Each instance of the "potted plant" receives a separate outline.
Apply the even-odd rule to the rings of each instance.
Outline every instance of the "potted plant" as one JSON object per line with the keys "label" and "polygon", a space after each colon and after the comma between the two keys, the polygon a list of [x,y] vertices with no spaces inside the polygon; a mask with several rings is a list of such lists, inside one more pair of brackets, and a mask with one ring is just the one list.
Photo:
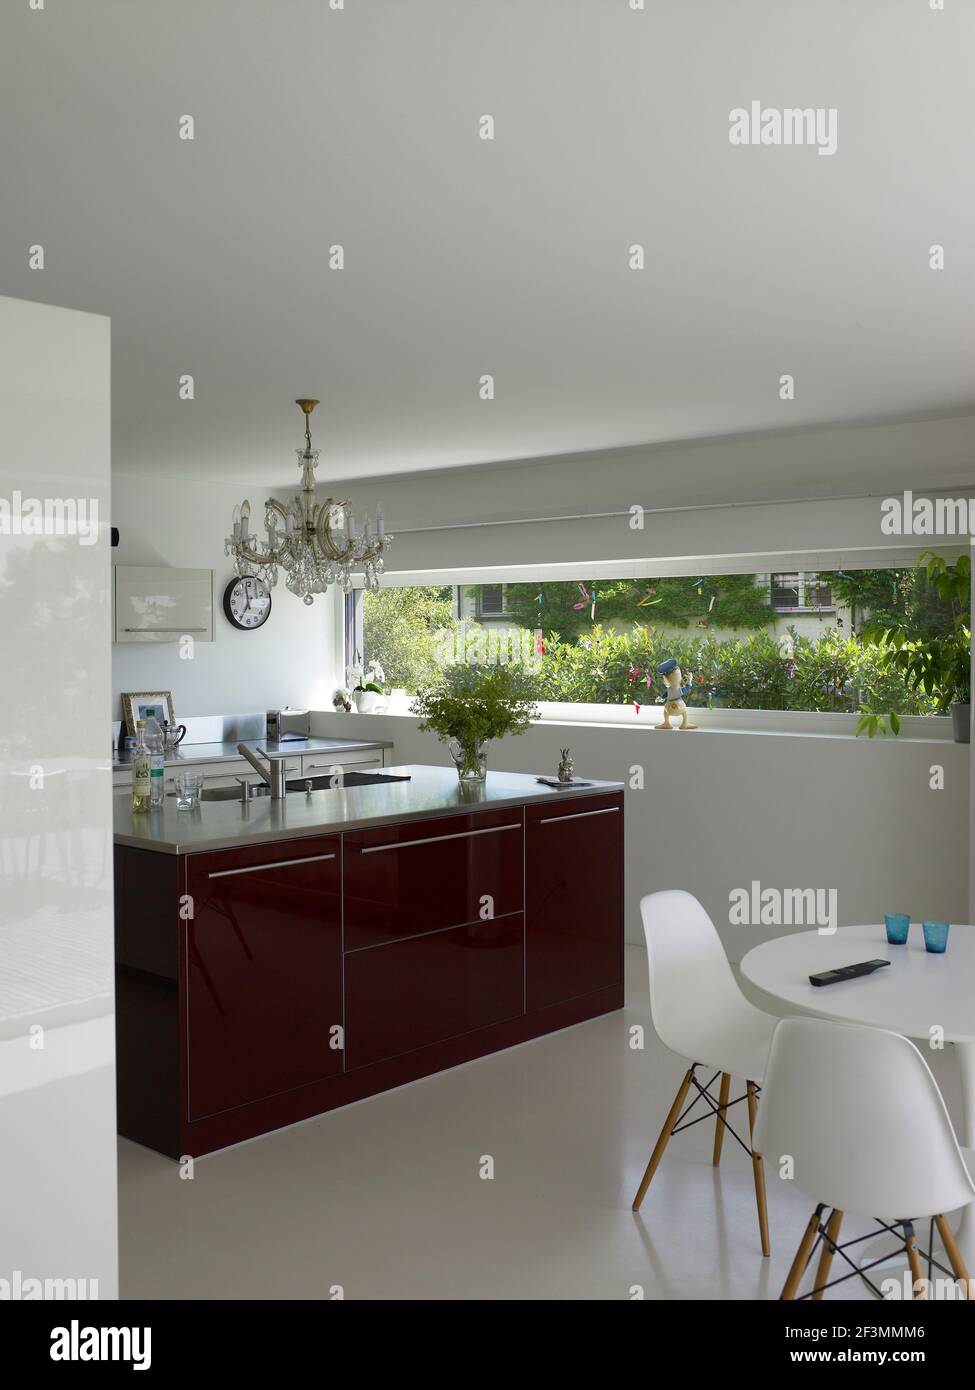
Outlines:
{"label": "potted plant", "polygon": [[384,694],[383,685],[385,674],[379,660],[373,659],[364,667],[360,661],[349,667],[347,675],[358,713],[365,714],[374,712],[377,702]]}
{"label": "potted plant", "polygon": [[482,783],[486,776],[486,742],[506,735],[524,733],[538,712],[533,700],[534,682],[522,669],[510,666],[459,665],[446,667],[434,685],[418,694],[411,704],[410,711],[421,718],[420,729],[433,731],[448,747],[462,783]]}
{"label": "potted plant", "polygon": [[968,555],[961,555],[952,567],[940,555],[926,551],[920,558],[925,565],[928,580],[951,613],[951,626],[938,636],[927,639],[914,638],[902,627],[885,629],[882,633],[871,632],[871,640],[878,639],[891,650],[886,662],[887,668],[899,671],[910,689],[933,697],[940,713],[951,713],[955,741],[969,743],[971,723],[970,690],[971,649],[970,606],[971,563]]}

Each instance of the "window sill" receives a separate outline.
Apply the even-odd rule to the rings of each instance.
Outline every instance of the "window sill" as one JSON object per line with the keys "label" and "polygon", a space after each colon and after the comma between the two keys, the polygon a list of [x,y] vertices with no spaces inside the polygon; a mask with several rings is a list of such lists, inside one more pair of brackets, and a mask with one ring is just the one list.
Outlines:
{"label": "window sill", "polygon": [[[953,745],[952,720],[945,716],[902,716],[900,736],[857,737],[856,731],[859,715],[815,712],[740,710],[691,708],[688,713],[698,732],[712,734],[755,735],[765,737],[793,737],[855,740],[862,743]],[[532,723],[543,726],[651,731],[662,722],[662,705],[644,705],[637,714],[631,705],[582,705],[539,702],[540,717]],[[382,714],[387,716],[414,718],[409,709],[410,697],[392,696]]]}

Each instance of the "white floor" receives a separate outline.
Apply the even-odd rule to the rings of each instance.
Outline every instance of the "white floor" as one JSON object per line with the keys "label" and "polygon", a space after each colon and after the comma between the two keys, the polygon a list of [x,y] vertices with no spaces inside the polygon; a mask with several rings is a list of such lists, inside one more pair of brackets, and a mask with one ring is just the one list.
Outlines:
{"label": "white floor", "polygon": [[[654,1036],[649,1018],[645,952],[627,948],[627,1009],[196,1161],[193,1181],[181,1180],[175,1163],[123,1139],[119,1145],[121,1293],[127,1298],[632,1299],[747,1299],[776,1299],[813,1203],[770,1170],[768,1178],[772,1257],[761,1257],[750,1160],[728,1136],[719,1171],[710,1165],[714,1126],[709,1120],[673,1140],[638,1216],[630,1210],[632,1198],[684,1067]],[[936,1070],[952,1108],[953,1069],[947,1055]],[[857,1279],[826,1297],[870,1297]],[[631,1049],[630,1028],[646,1028],[645,1050]],[[480,1176],[485,1155],[493,1159],[494,1178]]]}

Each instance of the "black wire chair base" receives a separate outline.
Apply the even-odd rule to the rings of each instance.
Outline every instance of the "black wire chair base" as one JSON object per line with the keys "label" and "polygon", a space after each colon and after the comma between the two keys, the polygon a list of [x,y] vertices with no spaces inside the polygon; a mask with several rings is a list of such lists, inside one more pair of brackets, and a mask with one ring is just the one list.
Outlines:
{"label": "black wire chair base", "polygon": [[[747,1092],[723,1105],[710,1093],[710,1089],[723,1074],[720,1070],[716,1071],[704,1086],[696,1078],[696,1064],[691,1068],[691,1082],[697,1092],[690,1103],[678,1117],[670,1132],[671,1137],[697,1124],[714,1117],[719,1120],[726,1130],[749,1156],[753,1158],[753,1152],[749,1144],[745,1142],[725,1117],[726,1111],[748,1099]],[[702,1099],[708,1108],[707,1113],[698,1116],[692,1120],[686,1119]],[[756,1098],[760,1093],[760,1088],[756,1084],[755,1089]]]}
{"label": "black wire chair base", "polygon": [[[866,1241],[877,1238],[877,1231],[872,1229],[862,1236],[837,1244],[830,1239],[827,1229],[829,1222],[823,1219],[821,1213],[818,1228],[818,1235],[803,1268],[803,1276],[817,1253],[822,1247],[828,1248],[833,1256],[839,1255],[851,1268],[851,1272],[816,1286],[805,1294],[797,1295],[795,1301],[803,1301],[855,1278],[860,1278],[878,1299],[884,1300],[884,1294],[865,1272],[899,1257],[906,1257],[904,1239],[913,1234],[912,1222],[888,1223],[874,1217],[875,1224],[882,1230],[899,1236],[898,1246],[864,1265],[855,1264],[846,1253],[847,1250]],[[927,1278],[930,1283],[933,1268],[938,1269],[954,1282],[956,1277],[951,1269],[945,1267],[933,1254],[935,1218],[930,1219],[928,1249],[918,1248],[920,1259],[927,1261]]]}

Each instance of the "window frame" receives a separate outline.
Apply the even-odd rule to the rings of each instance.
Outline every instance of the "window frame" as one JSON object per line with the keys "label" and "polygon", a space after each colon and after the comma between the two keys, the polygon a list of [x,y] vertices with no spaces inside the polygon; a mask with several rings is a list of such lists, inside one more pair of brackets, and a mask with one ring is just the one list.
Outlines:
{"label": "window frame", "polygon": [[[805,575],[840,569],[901,569],[916,566],[923,551],[936,548],[950,564],[971,548],[947,537],[879,550],[873,547],[756,555],[749,557],[755,566],[747,571],[765,577],[770,595],[772,573],[798,573],[804,582]],[[783,735],[854,737],[860,713],[851,711],[783,710],[719,707],[711,709],[694,706],[694,718],[699,727],[715,732],[764,733]],[[530,566],[498,565],[504,579],[486,578],[476,571],[394,571],[385,576],[385,587],[402,587],[447,584],[454,587],[459,602],[462,588],[494,583],[574,579],[579,566],[572,564]],[[650,560],[588,564],[587,571],[593,579],[641,577],[651,565],[663,576],[685,577],[690,574],[739,574],[745,571],[725,556],[685,557],[679,565],[671,561]],[[629,704],[575,704],[568,702],[540,702],[540,718],[533,723],[566,726],[600,724],[607,728],[632,727],[638,722]],[[953,739],[949,715],[901,715],[901,738],[885,740],[891,746],[912,742],[951,743]],[[357,588],[344,607],[356,627],[360,653],[363,647],[363,590]],[[639,722],[645,727],[660,721],[661,705],[642,706]],[[810,615],[838,612],[835,599],[832,604],[792,611]],[[409,710],[391,699],[387,713],[406,716]],[[354,648],[347,615],[344,642],[346,653]],[[797,565],[796,571],[785,570],[783,562]],[[975,588],[971,607],[975,616]]]}
{"label": "window frame", "polygon": [[343,646],[344,660],[343,685],[349,668],[364,657],[364,588],[359,587],[351,590],[343,595]]}

